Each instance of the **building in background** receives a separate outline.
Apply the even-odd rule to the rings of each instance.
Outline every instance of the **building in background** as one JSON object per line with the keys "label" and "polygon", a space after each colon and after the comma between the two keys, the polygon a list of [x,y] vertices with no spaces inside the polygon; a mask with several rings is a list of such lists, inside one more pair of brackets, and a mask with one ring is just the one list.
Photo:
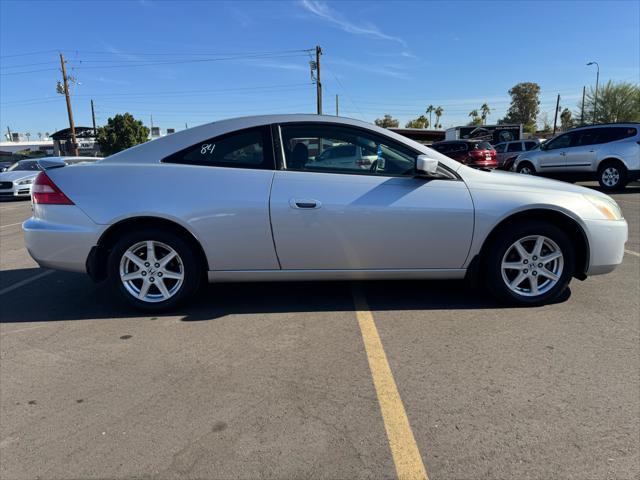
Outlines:
{"label": "building in background", "polygon": [[[78,144],[78,155],[83,156],[100,156],[100,152],[99,147],[94,138],[94,131],[92,127],[84,127],[80,126],[75,128],[76,137]],[[51,137],[53,140],[53,156],[69,156],[73,155],[70,127],[53,133]]]}

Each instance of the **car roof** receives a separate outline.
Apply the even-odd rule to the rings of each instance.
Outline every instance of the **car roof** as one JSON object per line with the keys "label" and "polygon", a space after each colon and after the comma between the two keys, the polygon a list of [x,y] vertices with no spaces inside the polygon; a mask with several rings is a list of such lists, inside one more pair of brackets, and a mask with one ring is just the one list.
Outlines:
{"label": "car roof", "polygon": [[624,127],[625,126],[636,127],[640,125],[640,122],[613,122],[611,123],[597,124],[589,125],[585,125],[574,128],[568,131],[575,131],[588,128],[602,128],[620,126]]}
{"label": "car roof", "polygon": [[373,131],[424,152],[426,147],[415,141],[387,129],[356,119],[327,115],[305,114],[275,114],[232,118],[209,123],[174,133],[133,147],[103,159],[101,163],[154,163],[171,154],[217,136],[248,128],[277,124],[310,122],[333,123],[363,128]]}

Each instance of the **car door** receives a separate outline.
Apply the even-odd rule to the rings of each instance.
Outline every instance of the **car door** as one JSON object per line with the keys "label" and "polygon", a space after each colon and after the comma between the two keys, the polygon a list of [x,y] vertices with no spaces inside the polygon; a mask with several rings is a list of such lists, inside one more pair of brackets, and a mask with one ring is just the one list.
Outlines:
{"label": "car door", "polygon": [[571,141],[570,133],[565,133],[546,142],[540,152],[536,152],[535,158],[536,158],[538,164],[535,168],[539,168],[542,173],[552,173],[555,171],[560,171],[564,169],[566,164],[565,160],[566,154],[566,150],[570,147]]}
{"label": "car door", "polygon": [[[369,130],[344,125],[320,123],[285,124],[280,126],[283,154],[283,169],[276,172],[272,186],[270,209],[274,240],[282,269],[324,270],[421,269],[460,269],[467,256],[473,232],[474,210],[466,185],[451,172],[443,171],[443,179],[414,178],[416,152],[401,144]],[[370,170],[355,167],[333,170],[317,169],[311,157],[305,162],[289,162],[294,152],[305,138],[320,138],[325,142],[348,143],[379,153]]]}
{"label": "car door", "polygon": [[571,146],[565,150],[565,169],[568,171],[583,172],[595,170],[596,150],[600,142],[599,139],[602,128],[589,128],[570,133],[572,136]]}

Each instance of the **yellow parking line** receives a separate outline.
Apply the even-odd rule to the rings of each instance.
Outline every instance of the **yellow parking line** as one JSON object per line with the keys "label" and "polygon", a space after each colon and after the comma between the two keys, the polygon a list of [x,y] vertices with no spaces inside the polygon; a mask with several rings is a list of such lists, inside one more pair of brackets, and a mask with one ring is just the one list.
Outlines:
{"label": "yellow parking line", "polygon": [[427,473],[420,454],[392,373],[377,329],[361,288],[353,287],[352,292],[357,316],[382,416],[397,475],[400,480],[428,479]]}
{"label": "yellow parking line", "polygon": [[627,249],[625,249],[625,253],[639,257],[640,257],[640,253]]}

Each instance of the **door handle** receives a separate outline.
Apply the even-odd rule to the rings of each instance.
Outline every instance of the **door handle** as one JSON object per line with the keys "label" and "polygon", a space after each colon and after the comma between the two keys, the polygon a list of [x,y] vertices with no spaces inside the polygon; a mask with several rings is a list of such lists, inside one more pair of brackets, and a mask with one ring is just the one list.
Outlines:
{"label": "door handle", "polygon": [[289,203],[291,208],[298,209],[319,209],[322,205],[320,201],[313,199],[306,199],[292,198]]}

